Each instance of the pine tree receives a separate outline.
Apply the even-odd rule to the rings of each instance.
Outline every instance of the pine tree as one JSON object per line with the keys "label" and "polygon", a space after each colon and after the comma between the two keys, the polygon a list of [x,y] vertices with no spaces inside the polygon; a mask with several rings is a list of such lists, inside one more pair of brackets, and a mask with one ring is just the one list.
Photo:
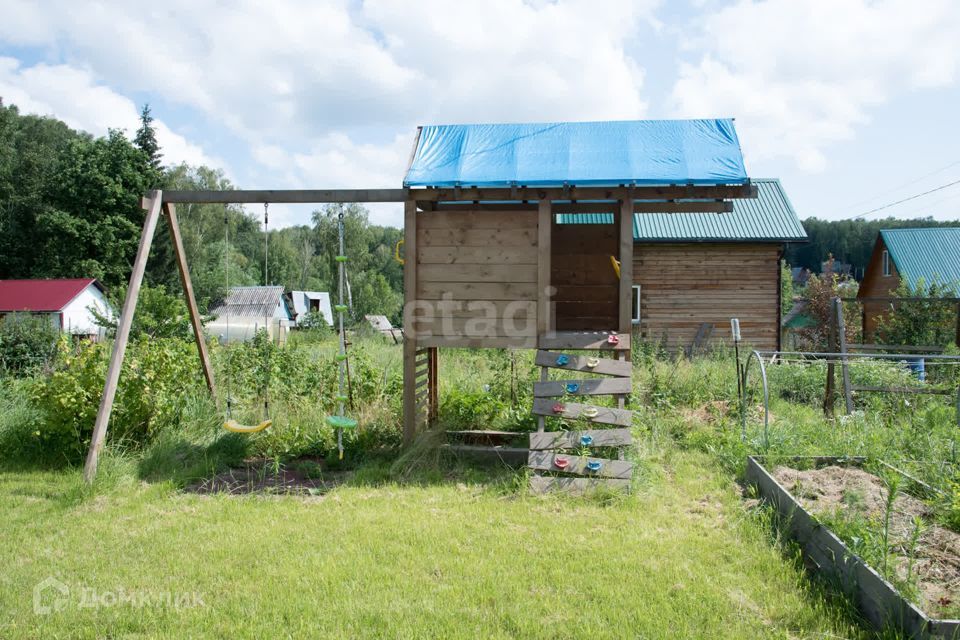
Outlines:
{"label": "pine tree", "polygon": [[156,133],[152,124],[154,119],[152,117],[149,104],[145,104],[142,109],[140,117],[141,126],[137,131],[133,141],[136,147],[145,153],[149,159],[150,164],[155,170],[159,171],[161,167],[160,161],[162,156],[159,145],[156,139]]}

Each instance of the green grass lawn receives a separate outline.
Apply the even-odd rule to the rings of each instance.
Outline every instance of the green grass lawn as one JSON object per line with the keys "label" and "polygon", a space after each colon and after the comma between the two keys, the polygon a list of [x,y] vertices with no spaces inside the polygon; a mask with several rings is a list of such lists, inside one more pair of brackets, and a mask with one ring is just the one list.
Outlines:
{"label": "green grass lawn", "polygon": [[[0,638],[191,637],[625,638],[857,637],[861,632],[848,615],[825,600],[771,538],[761,519],[746,513],[732,481],[705,455],[668,445],[655,455],[635,495],[621,499],[535,497],[515,488],[508,476],[480,481],[449,478],[432,484],[343,486],[320,498],[207,495],[184,494],[166,483],[149,485],[132,481],[82,497],[78,472],[0,472],[0,567]],[[50,575],[71,588],[64,607],[45,616],[34,613],[34,586]],[[102,604],[122,591],[147,604]],[[95,590],[102,606],[87,607]],[[175,606],[177,596],[194,606]]]}

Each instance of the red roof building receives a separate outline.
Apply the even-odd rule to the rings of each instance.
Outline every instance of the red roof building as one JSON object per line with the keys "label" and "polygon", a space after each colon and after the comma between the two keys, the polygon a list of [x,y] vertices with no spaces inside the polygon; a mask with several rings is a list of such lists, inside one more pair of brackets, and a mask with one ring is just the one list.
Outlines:
{"label": "red roof building", "polygon": [[102,337],[103,329],[96,324],[92,309],[96,309],[101,315],[112,316],[112,310],[106,300],[103,287],[95,279],[87,278],[65,279],[0,280],[0,316],[13,313],[47,314],[57,329],[72,334],[93,337]]}

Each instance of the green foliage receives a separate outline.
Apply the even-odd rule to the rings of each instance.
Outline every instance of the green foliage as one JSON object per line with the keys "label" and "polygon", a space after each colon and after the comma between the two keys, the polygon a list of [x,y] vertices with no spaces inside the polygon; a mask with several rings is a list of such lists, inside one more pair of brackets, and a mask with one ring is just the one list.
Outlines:
{"label": "green foliage", "polygon": [[157,141],[155,129],[153,125],[154,118],[152,116],[149,104],[145,104],[142,109],[140,116],[140,126],[135,134],[133,144],[145,154],[152,168],[159,173],[161,166],[161,158],[160,147]]}
{"label": "green foliage", "polygon": [[32,372],[50,365],[56,354],[56,347],[59,335],[48,315],[34,315],[26,313],[13,313],[0,318],[0,371],[4,370],[21,374]]}
{"label": "green foliage", "polygon": [[942,302],[943,298],[953,298],[958,296],[958,289],[955,283],[947,285],[937,282],[927,283],[921,278],[913,286],[904,279],[890,296],[897,297],[922,298],[924,300],[910,300],[894,304],[891,310],[878,318],[878,336],[881,343],[893,345],[926,345],[943,347],[954,342],[956,334],[958,318],[957,304],[950,302]]}
{"label": "green foliage", "polygon": [[[198,359],[189,342],[176,339],[146,339],[132,342],[128,347],[112,414],[110,436],[113,442],[135,447],[141,446],[159,431],[177,423],[183,407],[183,395],[202,390]],[[32,401],[45,418],[35,431],[40,449],[71,462],[78,462],[88,447],[103,387],[107,363],[107,345],[103,343],[82,343],[72,350],[65,348],[59,359],[59,366],[48,376],[35,380],[31,395]]]}
{"label": "green foliage", "polygon": [[[193,331],[186,304],[182,297],[167,293],[163,284],[153,287],[145,285],[140,290],[136,311],[131,328],[131,337],[166,338],[176,338],[189,339],[193,337]],[[115,335],[118,319],[104,316],[95,309],[91,309],[97,324],[107,329],[110,336]],[[126,292],[122,290],[110,298],[114,309],[120,309]]]}
{"label": "green foliage", "polygon": [[[855,297],[858,287],[855,281],[842,279],[834,270],[835,259],[831,255],[821,276],[811,275],[805,288],[804,295],[808,303],[807,313],[816,320],[816,324],[810,327],[805,327],[797,330],[798,338],[805,349],[815,351],[835,351],[829,344],[830,327],[834,320],[833,300],[838,297]],[[857,309],[852,305],[842,305],[847,342],[855,342],[860,328],[860,321]]]}
{"label": "green foliage", "polygon": [[784,260],[780,260],[780,289],[781,315],[787,314],[791,309],[793,305],[794,290],[793,279],[790,265]]}

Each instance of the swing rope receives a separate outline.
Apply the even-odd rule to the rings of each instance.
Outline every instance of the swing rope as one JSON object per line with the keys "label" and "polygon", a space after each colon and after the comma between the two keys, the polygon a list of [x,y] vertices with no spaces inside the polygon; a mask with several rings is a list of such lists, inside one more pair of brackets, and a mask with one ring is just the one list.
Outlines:
{"label": "swing rope", "polygon": [[345,385],[349,374],[344,323],[344,315],[348,308],[344,303],[345,275],[345,264],[347,260],[345,253],[344,228],[344,215],[342,209],[338,215],[338,228],[339,252],[335,259],[338,266],[338,304],[334,306],[338,316],[339,340],[339,347],[336,359],[338,363],[338,378],[337,415],[327,417],[327,422],[337,430],[337,445],[339,457],[342,461],[344,455],[343,438],[343,430],[356,428],[357,424],[356,420],[345,416],[345,405],[348,398],[345,394]]}
{"label": "swing rope", "polygon": [[[272,425],[272,421],[269,416],[270,349],[270,344],[264,344],[264,370],[262,391],[264,416],[262,421],[256,425],[242,425],[232,418],[232,388],[233,366],[233,350],[229,351],[228,357],[227,382],[226,419],[222,425],[226,430],[237,433],[255,433],[264,430]],[[228,209],[225,204],[224,216],[225,238],[224,263],[225,283],[228,301],[231,293],[229,274],[229,220]],[[264,203],[264,229],[265,235],[264,268],[264,285],[267,286],[268,234],[267,230],[268,214],[268,204]],[[230,341],[230,321],[231,311],[228,303],[226,304],[226,342]],[[267,335],[269,340],[269,327],[267,327]]]}

